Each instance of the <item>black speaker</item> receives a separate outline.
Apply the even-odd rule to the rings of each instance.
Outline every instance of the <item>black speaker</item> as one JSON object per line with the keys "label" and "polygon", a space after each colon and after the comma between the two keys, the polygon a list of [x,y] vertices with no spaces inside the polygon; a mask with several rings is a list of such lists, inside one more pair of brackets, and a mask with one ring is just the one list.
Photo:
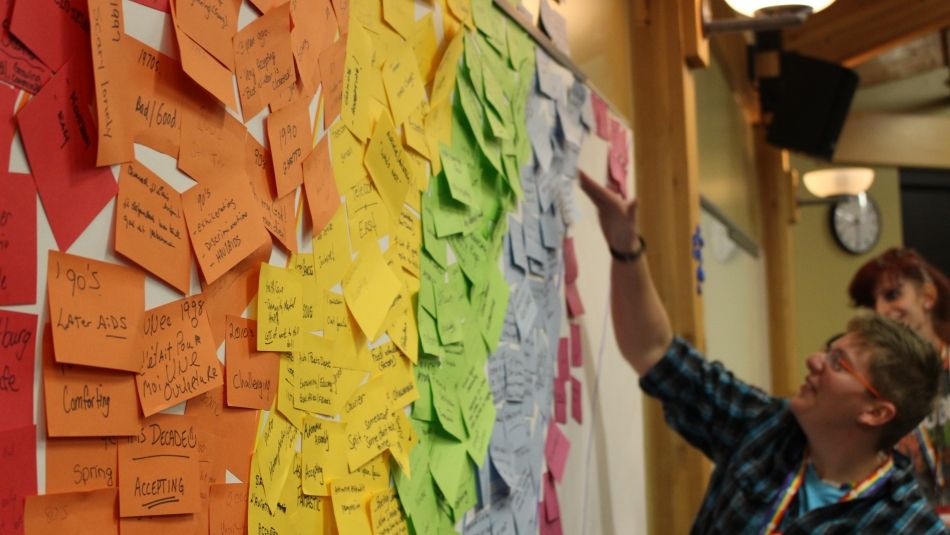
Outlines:
{"label": "black speaker", "polygon": [[770,144],[830,160],[833,154],[859,80],[855,72],[840,65],[790,52],[782,52],[780,59],[780,76],[764,82],[762,108],[765,113],[771,112],[772,119],[767,128],[767,140]]}

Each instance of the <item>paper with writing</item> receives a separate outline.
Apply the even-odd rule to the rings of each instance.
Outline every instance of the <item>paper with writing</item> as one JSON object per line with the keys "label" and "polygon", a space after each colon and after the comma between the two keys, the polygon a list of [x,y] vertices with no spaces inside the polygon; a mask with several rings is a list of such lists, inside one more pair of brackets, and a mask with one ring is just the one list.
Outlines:
{"label": "paper with writing", "polygon": [[323,331],[325,318],[322,310],[324,302],[322,289],[317,285],[314,257],[311,253],[291,254],[288,267],[300,276],[301,286],[301,332]]}
{"label": "paper with writing", "polygon": [[88,37],[90,30],[88,10],[86,3],[73,3],[63,4],[54,0],[40,0],[31,2],[15,2],[10,22],[9,31],[31,50],[46,65],[58,72],[63,65],[73,57],[73,51],[81,48]]}
{"label": "paper with writing", "polygon": [[247,134],[245,127],[216,102],[208,101],[195,113],[186,115],[181,122],[181,148],[178,154],[178,168],[200,183],[214,183],[224,177],[239,176],[245,169],[244,141]]}
{"label": "paper with writing", "polygon": [[25,502],[24,523],[26,533],[81,533],[118,534],[118,524],[115,512],[117,493],[116,489],[101,489],[88,492],[48,493],[42,496],[28,496]]}
{"label": "paper with writing", "polygon": [[229,315],[227,321],[225,348],[226,362],[226,393],[227,405],[232,406],[259,409],[266,409],[270,408],[276,395],[279,369],[279,354],[270,352],[258,352],[256,348],[258,325],[256,321]]}
{"label": "paper with writing", "polygon": [[255,461],[251,470],[247,500],[247,515],[248,533],[282,533],[289,532],[291,524],[286,505],[277,502],[274,507],[270,507],[265,496],[265,489],[261,471]]}
{"label": "paper with writing", "polygon": [[[32,52],[10,33],[10,27],[14,0],[1,0],[0,5],[0,16],[2,16],[2,24],[0,30],[0,79],[32,94],[36,94],[53,75],[53,71],[37,58]],[[1,169],[8,169],[4,165]]]}
{"label": "paper with writing", "polygon": [[292,351],[302,330],[302,280],[296,272],[264,263],[261,267],[261,274],[259,282],[258,307],[258,325],[257,350],[262,351]]}
{"label": "paper with writing", "polygon": [[[175,13],[178,27],[198,45],[209,53],[228,71],[234,71],[234,50],[232,44],[232,39],[237,30],[238,25],[239,11],[241,4],[241,0],[176,0],[175,5]],[[230,77],[228,88],[231,93]],[[183,58],[182,64],[186,64]]]}
{"label": "paper with writing", "polygon": [[290,33],[290,17],[289,4],[283,4],[268,11],[235,34],[233,40],[235,67],[243,114],[245,122],[258,114],[266,106],[296,81],[297,75],[294,63]]}
{"label": "paper with writing", "polygon": [[269,239],[252,196],[249,184],[241,180],[233,181],[228,177],[222,177],[213,181],[196,185],[182,194],[183,207],[194,250],[205,281],[211,283],[235,266]]}
{"label": "paper with writing", "polygon": [[580,380],[575,377],[570,377],[571,391],[571,415],[577,424],[583,424],[582,385]]}
{"label": "paper with writing", "polygon": [[51,494],[58,493],[96,490],[116,487],[118,483],[117,450],[118,438],[112,437],[90,437],[58,438],[48,437],[46,443],[46,493]]}
{"label": "paper with writing", "polygon": [[0,431],[0,466],[4,466],[4,477],[0,478],[0,493],[4,498],[0,503],[0,526],[6,526],[12,534],[22,534],[24,523],[24,498],[37,494],[36,459],[36,428],[33,424],[15,429]]}
{"label": "paper with writing", "polygon": [[469,439],[466,444],[469,456],[476,465],[481,466],[486,457],[496,416],[496,409],[494,404],[490,387],[481,367],[470,367],[460,386],[460,397],[462,412],[468,433]]}
{"label": "paper with writing", "polygon": [[268,137],[276,180],[278,198],[283,197],[292,191],[303,182],[302,162],[309,156],[312,145],[312,133],[310,124],[309,99],[300,97],[294,102],[269,115],[266,119]]}
{"label": "paper with writing", "polygon": [[399,293],[401,284],[398,278],[386,264],[378,248],[372,243],[362,249],[358,258],[343,280],[344,295],[347,306],[355,318],[361,330],[370,339],[374,340],[378,338],[389,310]]}
{"label": "paper with writing", "polygon": [[145,275],[139,271],[121,266],[50,250],[48,254],[47,287],[57,362],[78,364],[130,371],[138,371],[141,363],[135,351],[138,341],[138,329],[143,316]]}
{"label": "paper with writing", "polygon": [[342,412],[344,404],[350,397],[366,376],[365,371],[352,369],[343,366],[345,360],[338,349],[343,342],[336,342],[310,334],[304,334],[299,341],[299,347],[294,351],[295,367],[295,375],[297,379],[297,396],[294,401],[295,406],[308,412],[314,412],[333,417]]}
{"label": "paper with writing", "polygon": [[5,408],[0,418],[0,430],[19,428],[33,423],[33,385],[37,323],[37,315],[0,310],[0,375],[0,404]]}
{"label": "paper with writing", "polygon": [[268,507],[273,511],[276,505],[285,481],[290,473],[298,435],[297,429],[280,413],[272,410],[258,437],[257,446],[254,457],[260,476],[263,481],[264,491]]}
{"label": "paper with writing", "polygon": [[294,24],[291,34],[294,55],[300,78],[305,88],[310,92],[316,92],[317,86],[320,80],[320,72],[318,68],[318,59],[322,52],[333,44],[338,30],[337,19],[329,0],[299,0],[291,4],[291,14]]}
{"label": "paper with writing", "polygon": [[401,139],[387,115],[383,114],[377,123],[365,155],[365,164],[391,216],[396,221],[400,216],[405,199],[408,192],[415,182],[410,168],[403,154]]}
{"label": "paper with writing", "polygon": [[79,53],[63,67],[17,115],[22,140],[41,199],[59,248],[66,251],[69,247],[117,191],[116,182],[109,169],[96,167],[96,125],[90,113],[88,104],[92,101],[93,89],[89,60]]}
{"label": "paper with writing", "polygon": [[[419,73],[417,59],[412,50],[407,44],[401,46],[391,53],[382,71],[383,80],[394,122],[398,124],[403,123],[408,116],[424,106],[426,95],[424,87],[425,83]],[[402,4],[402,0],[396,1]]]}
{"label": "paper with writing", "polygon": [[142,323],[141,356],[141,372],[135,377],[143,413],[148,416],[199,395],[223,384],[223,371],[215,353],[216,349],[208,320],[208,314],[200,295],[176,301],[148,310]]}
{"label": "paper with writing", "polygon": [[370,516],[372,520],[373,533],[377,535],[409,535],[407,520],[400,507],[399,501],[393,488],[372,494],[369,501]]}
{"label": "paper with writing", "polygon": [[[179,49],[182,70],[198,84],[228,108],[237,110],[237,102],[235,98],[232,71],[218,59],[207,51],[207,47],[203,47],[201,43],[214,34],[214,30],[218,28],[218,24],[204,24],[205,31],[192,32],[184,29],[184,25],[192,23],[193,15],[186,19],[182,15],[183,9],[179,9],[175,27],[175,32]],[[226,45],[222,50],[231,54],[227,59],[233,60],[233,50],[230,45],[230,34],[225,41]],[[183,7],[198,6],[198,2],[186,1],[175,3]],[[234,14],[222,15],[226,17],[232,17],[236,25],[236,9]],[[240,3],[234,4],[233,0],[228,0],[237,7]]]}
{"label": "paper with writing", "polygon": [[342,417],[346,422],[346,456],[350,470],[356,470],[397,442],[398,436],[395,419],[392,414],[392,409],[387,401],[387,396],[389,383],[382,376],[377,376],[359,388],[345,404],[346,414]]}
{"label": "paper with writing", "polygon": [[272,235],[278,239],[291,252],[297,252],[297,240],[295,214],[295,196],[289,195],[279,198],[276,195],[275,181],[270,151],[263,146],[251,134],[246,134],[244,151],[245,157],[245,168],[251,187],[252,196],[257,204],[264,225]]}
{"label": "paper with writing", "polygon": [[[339,116],[342,108],[344,69],[346,58],[346,45],[348,41],[346,34],[319,54],[319,68],[322,87],[322,93],[325,104],[325,122],[328,126]],[[346,28],[345,24],[341,24],[340,28]]]}
{"label": "paper with writing", "polygon": [[315,234],[320,233],[340,209],[340,197],[335,180],[329,152],[329,135],[324,135],[303,163],[303,179],[313,226]]}
{"label": "paper with writing", "polygon": [[229,535],[247,532],[247,509],[248,483],[237,483],[235,484],[215,484],[210,486],[209,497],[209,515],[210,535]]}
{"label": "paper with writing", "polygon": [[401,292],[391,309],[387,324],[386,331],[394,343],[408,360],[413,363],[418,362],[419,346],[419,337],[415,311],[417,310],[416,300]]}
{"label": "paper with writing", "polygon": [[364,101],[369,95],[367,90],[371,82],[372,72],[372,45],[366,31],[356,19],[351,19],[347,42],[345,60],[342,76],[342,102],[341,117],[344,123],[351,132],[362,141],[371,136],[371,123],[368,105]]}
{"label": "paper with writing", "polygon": [[121,517],[169,515],[198,512],[201,508],[199,493],[199,462],[197,450],[160,441],[154,441],[147,435],[120,442],[118,448],[119,486],[119,513]]}
{"label": "paper with writing", "polygon": [[370,179],[366,174],[362,173],[354,181],[345,193],[346,203],[345,202],[347,220],[352,249],[356,251],[378,244],[379,239],[391,233],[393,222],[389,209]]}
{"label": "paper with writing", "polygon": [[320,232],[315,234],[313,241],[313,251],[317,282],[319,287],[327,289],[339,283],[349,268],[352,261],[345,219],[346,213],[340,208]]}
{"label": "paper with writing", "polygon": [[139,162],[135,161],[121,165],[119,179],[119,190],[116,206],[115,231],[115,249],[183,293],[187,293],[190,286],[191,262],[191,249],[183,212],[180,194],[171,186]]}
{"label": "paper with writing", "polygon": [[437,40],[434,21],[434,11],[415,21],[411,34],[408,38],[408,42],[411,47],[416,58],[418,71],[422,78],[422,82],[424,86],[432,82],[440,58],[438,54],[439,50],[439,44]]}
{"label": "paper with writing", "polygon": [[369,491],[365,482],[360,481],[360,475],[350,475],[336,479],[331,482],[331,496],[335,521],[338,532],[357,535],[370,535],[372,531],[368,511],[364,505],[369,497]]}
{"label": "paper with writing", "polygon": [[302,457],[303,491],[307,494],[321,496],[330,496],[330,481],[347,476],[349,471],[345,455],[341,454],[346,448],[345,423],[308,416],[305,420],[302,435]]}
{"label": "paper with writing", "polygon": [[44,330],[43,349],[43,373],[47,431],[49,436],[115,436],[132,435],[138,431],[141,418],[137,400],[134,375],[125,372],[59,363],[55,363],[51,330],[48,324]]}
{"label": "paper with writing", "polygon": [[223,385],[186,401],[185,416],[193,416],[210,432],[220,437],[227,437],[228,446],[218,453],[223,457],[225,468],[242,481],[249,481],[250,460],[255,441],[259,411],[226,407],[225,402],[225,389]]}

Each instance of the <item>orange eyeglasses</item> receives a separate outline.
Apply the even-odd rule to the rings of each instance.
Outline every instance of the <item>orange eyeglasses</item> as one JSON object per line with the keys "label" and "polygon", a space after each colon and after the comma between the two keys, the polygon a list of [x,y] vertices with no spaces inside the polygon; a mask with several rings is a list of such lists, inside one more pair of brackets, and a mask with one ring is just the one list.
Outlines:
{"label": "orange eyeglasses", "polygon": [[839,350],[831,348],[829,343],[825,348],[825,360],[833,370],[838,372],[843,371],[847,372],[859,382],[876,398],[885,402],[885,399],[875,387],[862,375],[853,366],[844,353]]}

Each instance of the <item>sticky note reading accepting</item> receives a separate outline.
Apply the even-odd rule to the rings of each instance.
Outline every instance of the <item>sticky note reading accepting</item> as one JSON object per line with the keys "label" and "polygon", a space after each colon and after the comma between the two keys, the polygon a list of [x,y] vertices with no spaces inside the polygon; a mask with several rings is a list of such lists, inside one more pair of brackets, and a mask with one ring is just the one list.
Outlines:
{"label": "sticky note reading accepting", "polygon": [[307,494],[321,496],[330,496],[330,482],[334,479],[347,476],[349,471],[345,455],[339,454],[346,449],[345,424],[339,422],[308,416],[305,420],[302,436],[302,479],[303,491]]}
{"label": "sticky note reading accepting", "polygon": [[268,264],[262,264],[259,282],[258,307],[258,327],[257,350],[262,351],[292,351],[295,347],[296,341],[302,331],[302,283],[300,275],[293,271]]}
{"label": "sticky note reading accepting", "polygon": [[184,218],[180,194],[162,179],[138,162],[132,162],[122,165],[119,178],[119,192],[116,204],[115,249],[183,293],[187,293],[190,285],[191,255],[189,238]]}
{"label": "sticky note reading accepting", "polygon": [[223,374],[218,360],[211,330],[203,300],[198,296],[175,301],[147,311],[143,323],[143,336],[141,348],[141,372],[136,377],[140,401],[144,414],[148,416],[208,391],[223,384]]}
{"label": "sticky note reading accepting", "polygon": [[57,362],[78,364],[131,371],[140,371],[140,360],[136,353],[138,329],[144,311],[144,274],[134,269],[50,250],[48,257],[47,285],[49,296],[50,317],[53,325],[53,336]]}
{"label": "sticky note reading accepting", "polygon": [[201,506],[199,477],[199,459],[194,452],[181,448],[157,444],[148,438],[144,441],[121,442],[118,449],[119,483],[119,510],[122,517],[169,515],[200,512]]}
{"label": "sticky note reading accepting", "polygon": [[343,286],[346,303],[363,332],[369,339],[374,340],[378,338],[389,310],[400,291],[401,284],[398,278],[387,265],[375,243],[371,243],[361,251],[359,258],[344,278]]}
{"label": "sticky note reading accepting", "polygon": [[277,392],[279,368],[279,354],[270,352],[256,352],[257,330],[257,322],[240,317],[228,315],[225,343],[227,387],[226,399],[229,406],[262,409],[269,409]]}

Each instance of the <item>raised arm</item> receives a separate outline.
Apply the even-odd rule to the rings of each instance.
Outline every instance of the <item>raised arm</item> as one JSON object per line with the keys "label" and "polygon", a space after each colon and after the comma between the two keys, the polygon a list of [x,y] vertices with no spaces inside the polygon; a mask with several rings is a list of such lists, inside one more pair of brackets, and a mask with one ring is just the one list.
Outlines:
{"label": "raised arm", "polygon": [[[672,340],[672,331],[667,313],[655,289],[645,258],[641,256],[636,261],[611,260],[611,307],[616,340],[623,355],[639,375],[643,375],[661,359]],[[580,186],[597,208],[600,224],[609,247],[618,253],[635,253],[641,249],[641,242],[636,221],[636,201],[625,201],[617,194],[596,183],[581,172],[580,177]]]}

